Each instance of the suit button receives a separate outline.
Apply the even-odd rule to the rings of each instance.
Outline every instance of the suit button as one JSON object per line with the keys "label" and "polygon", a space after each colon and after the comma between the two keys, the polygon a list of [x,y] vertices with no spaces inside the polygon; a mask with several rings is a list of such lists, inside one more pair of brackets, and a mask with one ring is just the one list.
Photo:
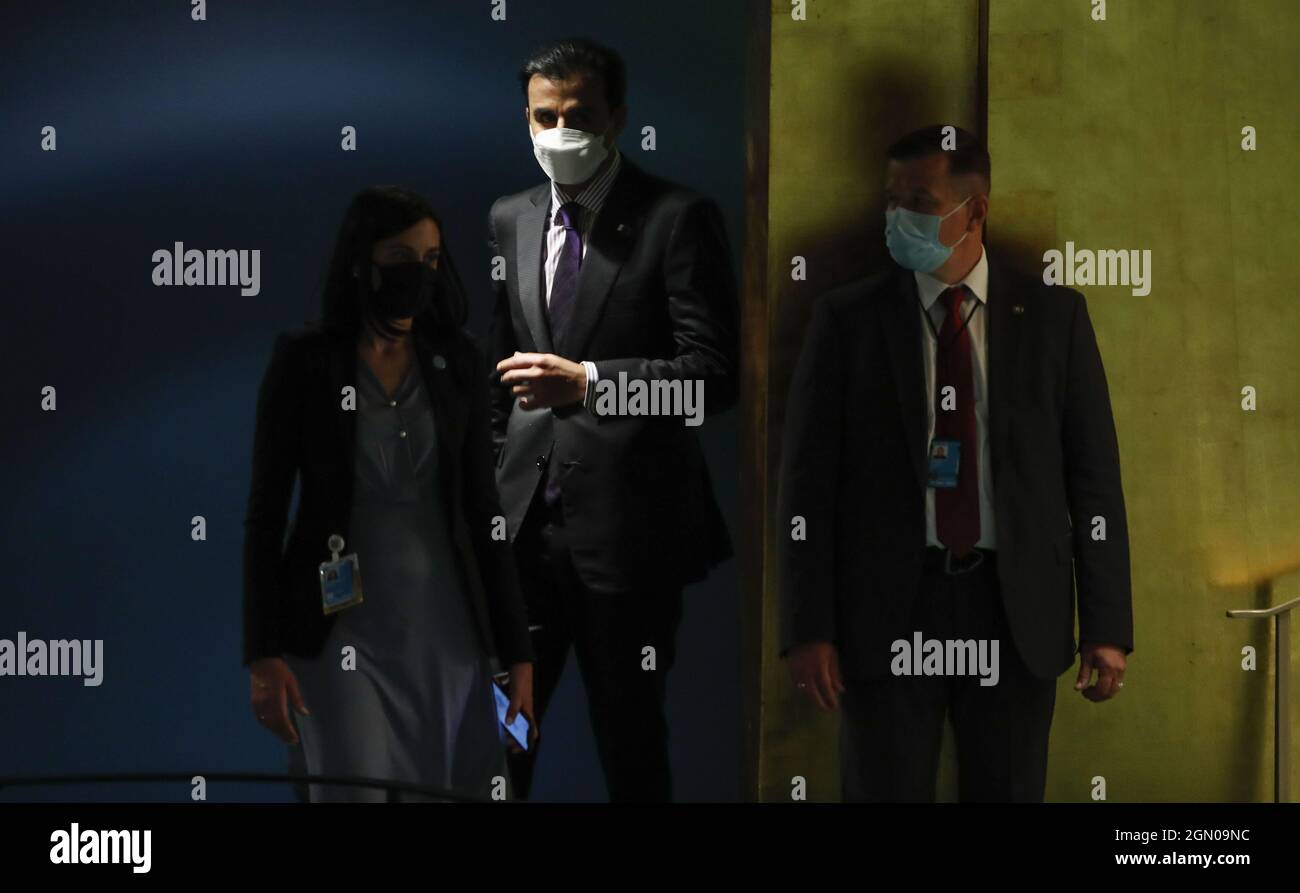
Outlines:
{"label": "suit button", "polygon": [[545,469],[547,464],[547,460],[545,456],[538,456],[536,459],[536,467],[539,469]]}

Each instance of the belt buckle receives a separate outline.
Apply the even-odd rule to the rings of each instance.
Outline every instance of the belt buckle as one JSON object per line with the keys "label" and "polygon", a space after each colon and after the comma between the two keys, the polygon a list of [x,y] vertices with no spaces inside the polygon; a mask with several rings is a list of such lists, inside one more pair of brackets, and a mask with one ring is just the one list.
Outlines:
{"label": "belt buckle", "polygon": [[952,565],[953,555],[951,549],[944,548],[944,571],[946,575],[957,575],[971,571],[980,566],[984,559],[984,553],[975,548],[971,554],[977,559],[968,565],[955,570]]}

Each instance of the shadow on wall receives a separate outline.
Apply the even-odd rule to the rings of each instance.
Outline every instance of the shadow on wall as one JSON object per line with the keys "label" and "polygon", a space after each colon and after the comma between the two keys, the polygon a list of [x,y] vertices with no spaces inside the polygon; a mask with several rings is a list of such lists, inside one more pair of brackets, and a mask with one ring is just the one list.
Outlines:
{"label": "shadow on wall", "polygon": [[[881,271],[891,264],[884,240],[884,185],[887,147],[907,132],[935,123],[950,123],[975,131],[974,121],[949,116],[953,98],[940,96],[929,73],[914,56],[881,54],[863,62],[847,98],[836,101],[841,108],[858,110],[834,125],[799,138],[809,143],[817,141],[819,153],[848,160],[847,168],[858,171],[857,205],[841,203],[800,216],[817,221],[816,227],[789,230],[772,244],[776,253],[769,260],[771,311],[768,340],[769,416],[768,474],[771,492],[776,493],[779,483],[780,448],[786,398],[815,300],[830,290]],[[785,721],[767,728],[767,746],[772,753],[819,753],[818,764],[806,771],[811,789],[838,793],[838,719],[803,703],[788,683],[784,666],[777,660],[767,675],[766,712]],[[956,800],[954,739],[950,728],[946,728],[937,796],[940,801]],[[778,518],[768,515],[765,542],[772,543],[786,532]],[[764,799],[788,799],[788,788],[764,779]],[[791,262],[794,256],[804,257],[807,281],[791,280]],[[779,569],[774,567],[770,580],[779,580]],[[799,145],[788,145],[784,151],[799,151]]]}

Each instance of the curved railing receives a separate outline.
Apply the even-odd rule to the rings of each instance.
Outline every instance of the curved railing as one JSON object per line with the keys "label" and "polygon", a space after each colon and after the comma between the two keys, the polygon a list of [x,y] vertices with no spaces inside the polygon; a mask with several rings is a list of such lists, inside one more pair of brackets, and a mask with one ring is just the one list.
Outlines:
{"label": "curved railing", "polygon": [[484,798],[474,797],[436,787],[387,779],[361,777],[278,773],[224,772],[197,771],[193,772],[154,772],[90,773],[38,776],[0,777],[0,793],[12,788],[75,784],[179,782],[188,785],[197,777],[209,782],[304,784],[327,784],[340,786],[374,788],[386,791],[388,802],[396,802],[400,793],[409,793],[451,802],[493,802]]}

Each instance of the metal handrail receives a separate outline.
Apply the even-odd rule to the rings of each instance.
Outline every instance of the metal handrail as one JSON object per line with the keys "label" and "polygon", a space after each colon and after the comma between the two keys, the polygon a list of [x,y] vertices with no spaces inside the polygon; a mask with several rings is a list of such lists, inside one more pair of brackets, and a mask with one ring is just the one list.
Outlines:
{"label": "metal handrail", "polygon": [[1258,618],[1275,616],[1289,611],[1300,606],[1300,597],[1268,609],[1253,609],[1231,610],[1226,611],[1228,617],[1238,618],[1243,617],[1254,617]]}
{"label": "metal handrail", "polygon": [[[1226,617],[1237,619],[1275,618],[1275,698],[1274,721],[1274,802],[1289,802],[1289,793],[1291,744],[1290,625],[1290,611],[1300,606],[1300,597],[1269,608],[1227,610]],[[1259,579],[1256,586],[1256,597],[1266,603],[1271,600],[1275,575]]]}
{"label": "metal handrail", "polygon": [[426,785],[367,777],[279,773],[215,772],[196,771],[186,772],[91,773],[41,776],[16,776],[0,777],[0,792],[6,788],[89,783],[123,783],[182,782],[188,784],[197,776],[206,780],[233,782],[310,783],[383,789],[387,792],[389,802],[395,802],[397,793],[413,793],[454,802],[498,802]]}

